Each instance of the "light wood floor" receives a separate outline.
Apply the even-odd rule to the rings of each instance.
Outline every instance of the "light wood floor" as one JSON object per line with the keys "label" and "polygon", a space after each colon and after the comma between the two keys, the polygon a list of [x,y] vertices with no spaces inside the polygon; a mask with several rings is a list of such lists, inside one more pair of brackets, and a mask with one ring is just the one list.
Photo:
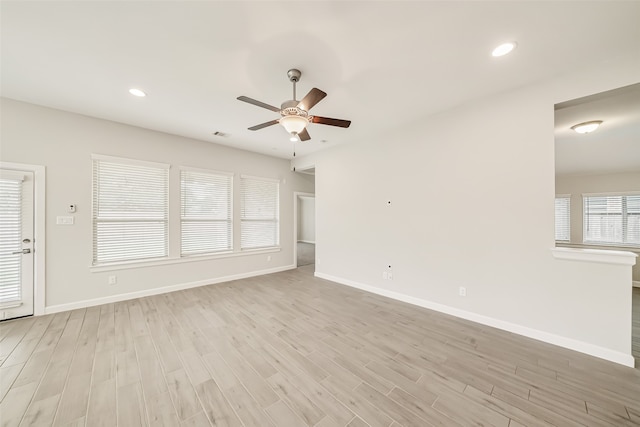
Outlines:
{"label": "light wood floor", "polygon": [[181,426],[348,426],[352,427],[449,426],[623,426],[640,425],[640,370],[632,369],[528,339],[314,278],[310,267],[292,271],[46,316],[0,323],[0,361],[1,425],[124,426],[152,425]]}

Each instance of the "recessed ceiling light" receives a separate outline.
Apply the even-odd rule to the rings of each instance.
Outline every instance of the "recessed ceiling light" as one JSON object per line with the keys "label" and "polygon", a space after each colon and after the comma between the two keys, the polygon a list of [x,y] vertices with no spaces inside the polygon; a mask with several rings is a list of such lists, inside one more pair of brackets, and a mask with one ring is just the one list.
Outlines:
{"label": "recessed ceiling light", "polygon": [[589,133],[594,131],[599,127],[602,122],[601,120],[597,120],[595,121],[590,121],[578,124],[575,125],[571,127],[571,129],[578,133],[582,134]]}
{"label": "recessed ceiling light", "polygon": [[500,45],[495,48],[492,52],[492,56],[497,57],[503,56],[511,52],[516,48],[517,44],[514,42],[508,42]]}
{"label": "recessed ceiling light", "polygon": [[136,88],[133,88],[129,90],[129,93],[135,96],[140,97],[145,97],[146,95],[146,93],[145,92],[141,90]]}

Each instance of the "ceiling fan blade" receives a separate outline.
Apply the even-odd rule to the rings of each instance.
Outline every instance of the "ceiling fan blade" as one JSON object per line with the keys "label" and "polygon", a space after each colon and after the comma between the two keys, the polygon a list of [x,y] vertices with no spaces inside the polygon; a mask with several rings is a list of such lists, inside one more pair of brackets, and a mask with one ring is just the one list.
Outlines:
{"label": "ceiling fan blade", "polygon": [[310,120],[314,123],[315,123],[334,126],[346,128],[350,127],[351,121],[347,120],[336,119],[317,116],[313,116],[312,120]]}
{"label": "ceiling fan blade", "polygon": [[250,127],[248,129],[253,131],[261,129],[275,124],[279,123],[279,120],[274,120]]}
{"label": "ceiling fan blade", "polygon": [[310,139],[310,136],[306,128],[299,133],[298,134],[300,141],[306,141]]}
{"label": "ceiling fan blade", "polygon": [[245,102],[276,112],[280,112],[280,108],[275,107],[257,100],[244,96],[239,96],[237,99],[241,101]]}
{"label": "ceiling fan blade", "polygon": [[325,97],[328,95],[326,93],[316,88],[312,88],[309,92],[298,104],[297,107],[305,111],[308,111]]}

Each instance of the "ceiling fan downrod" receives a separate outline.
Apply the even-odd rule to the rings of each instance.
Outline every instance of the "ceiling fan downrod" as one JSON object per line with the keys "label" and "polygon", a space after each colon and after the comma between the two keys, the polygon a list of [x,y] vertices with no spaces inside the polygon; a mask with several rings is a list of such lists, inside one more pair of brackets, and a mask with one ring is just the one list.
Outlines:
{"label": "ceiling fan downrod", "polygon": [[297,69],[292,69],[288,70],[287,75],[292,83],[293,85],[293,100],[296,100],[296,84],[299,80],[301,76],[301,71]]}

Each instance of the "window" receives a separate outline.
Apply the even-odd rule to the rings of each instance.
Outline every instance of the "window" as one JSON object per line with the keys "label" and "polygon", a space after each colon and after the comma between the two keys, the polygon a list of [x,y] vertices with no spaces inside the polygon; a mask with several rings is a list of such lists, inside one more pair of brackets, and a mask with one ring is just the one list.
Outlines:
{"label": "window", "polygon": [[185,170],[181,170],[181,255],[186,256],[228,251],[232,250],[232,174]]}
{"label": "window", "polygon": [[622,195],[583,195],[584,207],[584,243],[627,246],[640,246],[640,194],[633,194]]}
{"label": "window", "polygon": [[555,241],[563,241],[567,242],[570,241],[570,195],[558,195],[555,199]]}
{"label": "window", "polygon": [[241,176],[241,249],[252,249],[277,246],[279,242],[279,181],[270,179]]}
{"label": "window", "polygon": [[169,165],[93,155],[93,265],[116,262],[168,257],[168,177]]}

